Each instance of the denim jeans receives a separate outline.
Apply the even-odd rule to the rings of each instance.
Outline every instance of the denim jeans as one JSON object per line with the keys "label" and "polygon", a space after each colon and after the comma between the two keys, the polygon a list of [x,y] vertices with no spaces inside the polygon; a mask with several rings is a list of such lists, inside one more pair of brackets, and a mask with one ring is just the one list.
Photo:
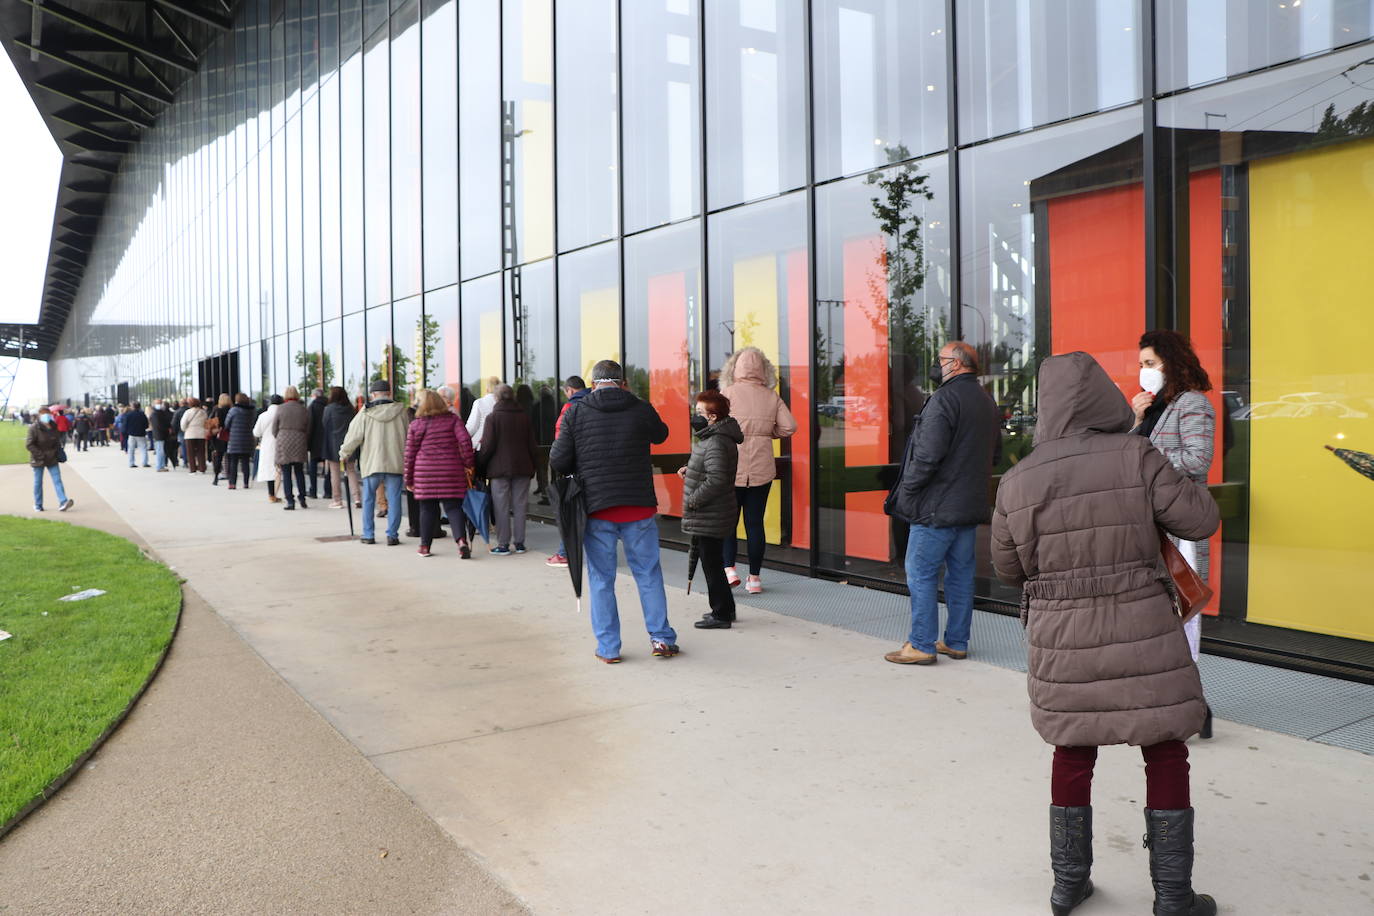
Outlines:
{"label": "denim jeans", "polygon": [[128,466],[133,467],[136,463],[136,452],[141,449],[142,453],[142,465],[146,467],[149,466],[148,444],[148,437],[146,436],[127,436],[127,449],[129,457]]}
{"label": "denim jeans", "polygon": [[376,473],[363,478],[362,535],[363,539],[374,539],[375,533],[376,494],[378,487],[385,487],[388,510],[387,519],[387,537],[392,538],[398,537],[402,512],[403,496],[403,474]]}
{"label": "denim jeans", "polygon": [[[46,469],[50,475],[59,506],[65,503],[67,498],[61,477],[60,466],[56,464]],[[45,468],[39,467],[33,467],[33,499],[35,508],[43,509],[43,473]]]}
{"label": "denim jeans", "polygon": [[910,530],[906,559],[906,572],[910,594],[912,623],[909,642],[919,652],[934,653],[939,623],[937,585],[941,566],[945,568],[944,588],[948,613],[944,641],[950,649],[967,652],[970,635],[973,608],[976,526],[937,528],[912,524]]}
{"label": "denim jeans", "polygon": [[154,445],[155,461],[157,470],[162,470],[167,466],[166,440],[155,440]]}
{"label": "denim jeans", "polygon": [[597,654],[605,658],[618,657],[621,649],[620,624],[615,589],[617,567],[616,542],[623,542],[627,562],[637,585],[647,631],[653,640],[675,645],[677,635],[668,623],[666,599],[661,568],[658,529],[654,517],[635,522],[617,523],[588,517],[584,538],[584,550],[590,597],[590,616],[598,645]]}

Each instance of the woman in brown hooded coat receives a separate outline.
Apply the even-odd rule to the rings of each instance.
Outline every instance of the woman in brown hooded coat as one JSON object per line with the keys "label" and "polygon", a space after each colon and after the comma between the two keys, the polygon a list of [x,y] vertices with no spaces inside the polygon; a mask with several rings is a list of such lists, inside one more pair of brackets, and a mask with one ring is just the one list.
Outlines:
{"label": "woman in brown hooded coat", "polygon": [[1219,511],[1209,494],[1184,477],[1144,437],[1128,435],[1135,421],[1125,398],[1091,356],[1080,352],[1046,359],[1039,371],[1039,412],[1034,451],[1002,477],[992,524],[992,557],[998,576],[1023,588],[1023,616],[1028,628],[1031,719],[1044,741],[1056,746],[1052,778],[1051,861],[1056,880],[1050,903],[1055,914],[1066,914],[1091,893],[1091,779],[1098,746],[1125,743],[1141,747],[1146,763],[1146,823],[1156,914],[1209,916],[1217,911],[1211,897],[1192,892],[1193,814],[1189,798],[1186,738],[1198,732],[1205,714],[1200,677],[1169,594],[1159,560],[1159,526],[1178,537],[1199,541],[1216,531]]}

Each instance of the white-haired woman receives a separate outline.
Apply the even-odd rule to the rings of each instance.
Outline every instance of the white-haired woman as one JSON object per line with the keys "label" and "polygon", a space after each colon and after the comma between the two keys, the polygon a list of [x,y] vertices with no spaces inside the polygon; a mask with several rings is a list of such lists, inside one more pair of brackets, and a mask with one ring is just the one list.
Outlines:
{"label": "white-haired woman", "polygon": [[[720,383],[722,392],[731,405],[730,412],[744,432],[744,443],[740,445],[736,483],[736,495],[744,520],[749,568],[745,588],[751,595],[762,592],[760,574],[766,548],[764,518],[772,483],[776,476],[772,440],[792,436],[797,430],[796,421],[776,391],[777,369],[758,347],[747,346],[732,354],[721,370]],[[741,584],[736,570],[737,540],[733,534],[723,543],[726,579],[732,587]]]}

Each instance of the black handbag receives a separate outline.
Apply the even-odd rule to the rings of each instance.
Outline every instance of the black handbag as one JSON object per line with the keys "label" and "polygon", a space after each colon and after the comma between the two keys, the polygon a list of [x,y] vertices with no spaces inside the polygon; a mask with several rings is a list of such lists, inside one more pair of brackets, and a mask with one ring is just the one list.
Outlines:
{"label": "black handbag", "polygon": [[63,463],[67,462],[68,458],[67,454],[64,447],[59,446],[58,452],[57,459],[59,463]]}

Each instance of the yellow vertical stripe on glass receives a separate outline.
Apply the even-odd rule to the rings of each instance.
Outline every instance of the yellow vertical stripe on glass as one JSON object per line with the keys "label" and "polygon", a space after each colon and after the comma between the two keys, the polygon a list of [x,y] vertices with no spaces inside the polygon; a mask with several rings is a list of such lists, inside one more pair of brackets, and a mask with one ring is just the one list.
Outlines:
{"label": "yellow vertical stripe on glass", "polygon": [[[775,363],[779,362],[780,344],[777,271],[775,255],[769,254],[735,261],[733,278],[735,342],[737,347],[756,346]],[[781,544],[781,481],[773,480],[765,515],[765,530],[767,543]],[[781,442],[775,439],[772,444],[775,457],[781,454]],[[742,519],[736,532],[741,539],[745,536]]]}
{"label": "yellow vertical stripe on glass", "polygon": [[479,395],[486,393],[486,379],[492,377],[504,377],[503,369],[502,338],[503,330],[501,313],[497,311],[483,313],[480,317],[480,364]]}
{"label": "yellow vertical stripe on glass", "polygon": [[603,358],[620,362],[619,347],[620,336],[619,317],[619,302],[616,287],[584,291],[580,298],[581,320],[581,353],[577,364],[583,377],[589,380],[592,366]]}

